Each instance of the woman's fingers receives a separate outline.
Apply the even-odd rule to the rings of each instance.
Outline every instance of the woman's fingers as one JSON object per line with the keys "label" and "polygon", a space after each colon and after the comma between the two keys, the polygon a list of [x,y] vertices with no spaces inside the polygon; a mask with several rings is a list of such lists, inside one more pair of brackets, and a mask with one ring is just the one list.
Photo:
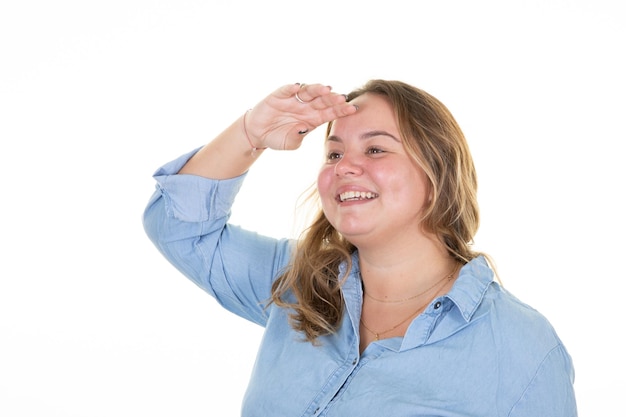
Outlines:
{"label": "woman's fingers", "polygon": [[319,84],[296,83],[283,86],[274,93],[272,103],[280,110],[289,112],[293,114],[307,115],[308,111],[313,110],[323,110],[329,107],[333,107],[345,103],[345,95],[333,92],[330,86]]}
{"label": "woman's fingers", "polygon": [[294,98],[301,104],[306,104],[312,102],[321,97],[327,96],[331,94],[332,90],[330,86],[326,86],[321,84],[298,84],[298,88],[293,94]]}
{"label": "woman's fingers", "polygon": [[248,125],[249,135],[254,137],[262,146],[277,149],[294,149],[300,146],[303,138],[306,134],[321,125],[332,120],[354,113],[357,109],[348,103],[344,95],[332,92],[331,87],[321,84],[306,84],[296,83],[282,86],[251,110]]}

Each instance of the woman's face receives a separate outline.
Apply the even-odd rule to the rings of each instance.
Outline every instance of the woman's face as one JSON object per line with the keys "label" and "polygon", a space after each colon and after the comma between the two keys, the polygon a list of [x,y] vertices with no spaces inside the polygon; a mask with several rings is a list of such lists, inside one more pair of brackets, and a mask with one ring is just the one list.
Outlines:
{"label": "woman's face", "polygon": [[392,107],[384,97],[373,94],[364,94],[351,101],[360,108],[355,114],[335,120],[325,145],[326,160],[319,173],[317,184],[324,213],[335,229],[356,246],[388,242],[392,239],[414,238],[416,233],[420,233],[419,224],[423,206],[427,200],[429,191],[428,181],[424,172],[407,154],[402,143]]}

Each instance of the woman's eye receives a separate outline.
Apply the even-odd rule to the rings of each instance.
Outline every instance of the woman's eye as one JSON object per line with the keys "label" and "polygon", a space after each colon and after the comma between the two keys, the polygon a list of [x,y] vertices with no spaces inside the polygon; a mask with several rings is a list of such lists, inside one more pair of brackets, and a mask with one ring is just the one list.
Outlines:
{"label": "woman's eye", "polygon": [[327,159],[330,161],[336,160],[341,158],[341,154],[337,152],[329,152],[327,155]]}
{"label": "woman's eye", "polygon": [[384,153],[384,150],[381,149],[376,147],[370,147],[372,148],[368,148],[367,151],[368,154],[379,154]]}

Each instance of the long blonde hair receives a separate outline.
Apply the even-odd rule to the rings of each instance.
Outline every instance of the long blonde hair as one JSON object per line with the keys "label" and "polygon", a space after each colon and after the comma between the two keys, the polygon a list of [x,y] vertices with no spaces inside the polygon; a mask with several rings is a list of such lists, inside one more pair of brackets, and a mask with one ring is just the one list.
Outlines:
{"label": "long blonde hair", "polygon": [[[437,99],[424,91],[400,81],[371,80],[362,87],[348,94],[349,101],[365,93],[377,94],[386,98],[394,110],[402,142],[407,152],[425,172],[430,182],[431,197],[422,220],[424,230],[435,234],[446,248],[451,257],[464,264],[481,254],[473,250],[471,246],[479,225],[479,213],[477,201],[477,184],[475,168],[465,137],[450,111]],[[331,334],[336,330],[343,316],[344,304],[341,292],[342,280],[346,277],[340,276],[339,265],[346,262],[348,273],[351,267],[351,255],[357,249],[333,228],[320,209],[310,226],[299,241],[290,265],[282,275],[273,283],[271,301],[279,306],[291,309],[291,324],[295,330],[302,332],[306,340],[315,343],[319,336]],[[332,126],[331,121],[327,128],[327,137]]]}

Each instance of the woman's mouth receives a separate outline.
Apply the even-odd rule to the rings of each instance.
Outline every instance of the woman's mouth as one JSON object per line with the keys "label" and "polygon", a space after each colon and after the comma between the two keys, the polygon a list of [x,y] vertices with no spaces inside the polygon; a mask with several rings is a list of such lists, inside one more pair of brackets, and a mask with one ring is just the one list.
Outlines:
{"label": "woman's mouth", "polygon": [[339,202],[366,200],[377,198],[378,194],[370,192],[360,191],[345,191],[347,192],[340,193],[338,197]]}

